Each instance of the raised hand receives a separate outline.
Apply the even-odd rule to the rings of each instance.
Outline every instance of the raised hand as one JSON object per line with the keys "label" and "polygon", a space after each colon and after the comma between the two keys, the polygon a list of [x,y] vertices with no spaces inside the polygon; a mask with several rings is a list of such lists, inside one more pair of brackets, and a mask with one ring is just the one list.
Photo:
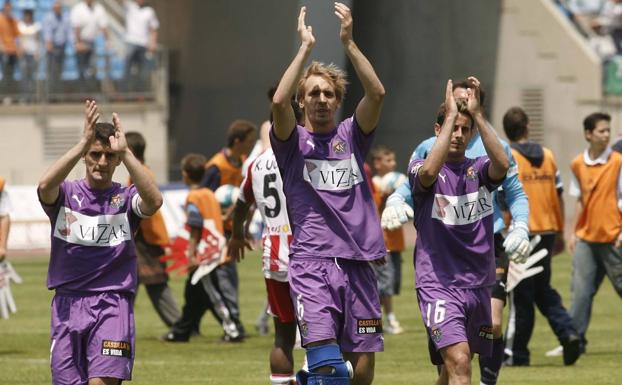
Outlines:
{"label": "raised hand", "polygon": [[450,115],[451,114],[456,114],[458,113],[458,109],[455,98],[453,92],[453,83],[451,79],[447,81],[445,103],[446,112],[446,116]]}
{"label": "raised hand", "polygon": [[110,145],[113,152],[120,153],[124,152],[128,149],[126,140],[125,135],[122,129],[120,120],[117,114],[113,112],[113,124],[115,128],[115,132],[114,136],[109,136]]}
{"label": "raised hand", "polygon": [[350,9],[343,3],[335,2],[335,14],[339,19],[341,23],[340,33],[340,37],[341,41],[345,44],[353,39],[352,28],[353,30],[353,21]]}
{"label": "raised hand", "polygon": [[95,126],[100,116],[98,109],[97,103],[93,100],[86,100],[85,107],[85,117],[84,126],[83,137],[89,144],[93,141],[95,137]]}
{"label": "raised hand", "polygon": [[470,113],[473,114],[481,112],[480,95],[480,81],[474,76],[467,77],[471,87],[467,91],[467,108]]}
{"label": "raised hand", "polygon": [[306,8],[307,7],[303,6],[300,11],[298,19],[298,27],[297,29],[301,40],[301,44],[306,45],[310,48],[314,46],[315,42],[315,38],[312,33],[312,27],[305,24]]}

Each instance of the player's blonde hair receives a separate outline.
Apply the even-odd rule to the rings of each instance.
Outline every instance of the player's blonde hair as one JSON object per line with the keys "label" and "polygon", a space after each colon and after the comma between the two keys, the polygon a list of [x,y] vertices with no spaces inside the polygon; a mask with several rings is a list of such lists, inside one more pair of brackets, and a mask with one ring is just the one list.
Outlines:
{"label": "player's blonde hair", "polygon": [[346,86],[348,83],[346,77],[346,72],[341,69],[333,63],[327,65],[321,62],[313,61],[306,69],[298,84],[297,92],[296,96],[298,101],[301,101],[304,97],[305,90],[304,86],[307,79],[311,76],[320,76],[328,80],[332,85],[334,89],[336,98],[338,101],[342,101],[346,93]]}

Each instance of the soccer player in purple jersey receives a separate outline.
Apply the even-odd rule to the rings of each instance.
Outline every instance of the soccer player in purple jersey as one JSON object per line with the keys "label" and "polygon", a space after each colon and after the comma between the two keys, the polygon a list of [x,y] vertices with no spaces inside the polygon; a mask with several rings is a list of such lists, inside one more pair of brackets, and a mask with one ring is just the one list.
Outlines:
{"label": "soccer player in purple jersey", "polygon": [[[306,7],[301,8],[298,20],[298,31],[302,44],[282,78],[273,98],[272,108],[274,123],[271,132],[271,142],[282,178],[294,239],[291,245],[289,272],[290,291],[307,356],[309,372],[298,372],[298,384],[371,384],[374,373],[375,352],[383,350],[380,307],[374,272],[369,262],[383,263],[386,251],[377,213],[369,186],[363,173],[363,163],[371,145],[383,102],[385,91],[372,66],[353,41],[351,11],[343,4],[335,2],[335,14],[341,22],[340,37],[345,50],[362,84],[365,93],[352,116],[336,125],[335,116],[345,93],[345,74],[335,66],[314,62],[305,70],[304,66],[315,43],[311,27],[305,25]],[[290,100],[294,92],[304,115],[304,127],[297,124]]]}
{"label": "soccer player in purple jersey", "polygon": [[[445,102],[439,111],[435,128],[437,139],[425,160],[415,160],[410,163],[409,170],[413,199],[417,206],[414,222],[418,232],[415,255],[415,261],[417,296],[424,323],[428,332],[430,353],[433,364],[442,366],[437,385],[456,384],[471,384],[471,359],[473,354],[490,355],[492,351],[491,289],[495,282],[492,193],[504,179],[509,167],[509,161],[496,135],[484,116],[479,100],[479,80],[470,76],[473,88],[469,89],[466,103],[454,99],[451,79],[447,84]],[[471,159],[465,157],[466,146],[475,132],[476,124],[488,155]]]}
{"label": "soccer player in purple jersey", "polygon": [[[100,116],[96,101],[86,101],[84,130],[81,140],[50,167],[39,181],[38,193],[41,204],[51,222],[51,252],[47,283],[48,288],[55,291],[51,309],[51,367],[53,384],[115,385],[131,378],[135,347],[133,300],[137,285],[137,263],[133,237],[141,219],[154,214],[162,204],[162,197],[154,180],[128,148],[119,117],[113,113],[113,123],[97,123]],[[128,188],[112,181],[114,171],[122,162],[127,169],[134,184]],[[67,176],[80,160],[85,161],[86,179],[66,182]]]}

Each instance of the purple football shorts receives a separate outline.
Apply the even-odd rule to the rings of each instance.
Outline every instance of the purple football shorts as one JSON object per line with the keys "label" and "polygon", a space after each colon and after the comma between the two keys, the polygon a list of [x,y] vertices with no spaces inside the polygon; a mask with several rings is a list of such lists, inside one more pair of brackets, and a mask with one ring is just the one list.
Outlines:
{"label": "purple football shorts", "polygon": [[98,293],[91,295],[61,294],[57,293],[52,300],[51,311],[51,367],[53,384],[73,385],[84,384],[91,378],[103,377],[116,378],[130,381],[134,358],[135,335],[133,307],[133,294],[110,293]]}
{"label": "purple football shorts", "polygon": [[374,271],[369,262],[340,259],[299,259],[291,258],[289,266],[290,291],[294,306],[303,344],[324,340],[335,339],[343,352],[381,352],[384,348],[381,313],[376,279]]}
{"label": "purple football shorts", "polygon": [[491,287],[477,288],[417,287],[417,296],[423,321],[428,333],[430,357],[433,364],[438,365],[443,363],[439,350],[448,346],[461,342],[467,342],[471,352],[486,356],[491,355],[492,347]]}

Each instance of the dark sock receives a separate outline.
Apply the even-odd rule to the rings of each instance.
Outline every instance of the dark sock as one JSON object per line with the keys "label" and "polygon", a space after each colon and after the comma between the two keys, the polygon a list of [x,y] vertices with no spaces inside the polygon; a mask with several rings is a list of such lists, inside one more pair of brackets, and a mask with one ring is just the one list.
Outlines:
{"label": "dark sock", "polygon": [[493,339],[493,344],[492,355],[487,357],[485,356],[480,356],[479,361],[481,377],[481,382],[487,385],[496,385],[500,369],[501,368],[504,356],[504,347],[503,338]]}

